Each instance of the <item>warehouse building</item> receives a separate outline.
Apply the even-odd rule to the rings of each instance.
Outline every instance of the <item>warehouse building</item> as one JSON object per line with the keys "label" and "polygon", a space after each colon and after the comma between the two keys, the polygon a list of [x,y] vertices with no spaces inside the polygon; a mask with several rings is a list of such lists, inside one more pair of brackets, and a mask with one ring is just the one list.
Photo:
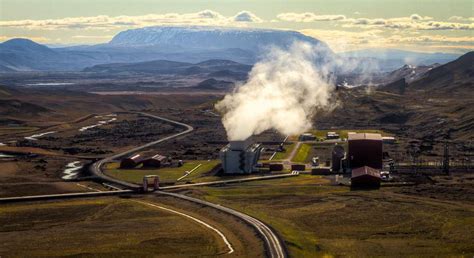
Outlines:
{"label": "warehouse building", "polygon": [[381,170],[383,166],[383,145],[382,138],[380,134],[370,133],[357,133],[348,135],[348,153],[347,158],[350,168],[353,169],[365,166]]}
{"label": "warehouse building", "polygon": [[125,169],[129,169],[134,168],[141,164],[143,162],[143,158],[140,154],[136,154],[129,157],[122,159],[120,164],[120,168]]}
{"label": "warehouse building", "polygon": [[259,159],[262,148],[260,144],[254,143],[249,139],[242,141],[232,141],[227,145],[220,151],[220,157],[223,169],[225,174],[248,174],[253,172],[257,163]]}
{"label": "warehouse building", "polygon": [[352,170],[351,183],[351,187],[354,188],[379,188],[381,183],[381,178],[380,171],[376,169],[367,166],[363,166],[363,167],[356,168]]}
{"label": "warehouse building", "polygon": [[159,154],[157,154],[147,159],[143,160],[143,167],[148,168],[158,168],[162,166],[166,161],[167,157]]}

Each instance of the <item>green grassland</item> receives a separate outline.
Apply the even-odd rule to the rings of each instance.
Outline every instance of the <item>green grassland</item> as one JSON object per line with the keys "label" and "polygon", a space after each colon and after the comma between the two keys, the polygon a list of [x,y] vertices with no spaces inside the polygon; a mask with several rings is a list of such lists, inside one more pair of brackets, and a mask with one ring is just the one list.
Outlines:
{"label": "green grassland", "polygon": [[262,220],[277,230],[284,239],[292,257],[378,257],[382,256],[401,257],[465,256],[470,258],[474,253],[474,208],[470,205],[462,202],[446,201],[400,194],[393,188],[383,188],[377,191],[350,191],[349,187],[328,185],[328,178],[306,175],[295,177],[265,181],[257,181],[223,187],[202,187],[192,192],[196,197],[236,209]]}
{"label": "green grassland", "polygon": [[186,161],[181,167],[165,167],[157,169],[138,168],[134,169],[119,169],[120,164],[118,162],[106,164],[105,169],[106,174],[115,178],[129,182],[141,184],[144,176],[149,175],[158,175],[161,181],[172,182],[176,182],[176,180],[184,175],[186,171],[190,171],[191,170],[200,164],[202,165],[186,177],[181,181],[191,181],[203,177],[205,173],[209,171],[221,161],[218,160],[194,160],[190,161]]}
{"label": "green grassland", "polygon": [[302,144],[300,144],[299,148],[297,151],[296,155],[293,157],[292,162],[301,163],[305,163],[310,152],[312,147],[312,145],[304,143]]}
{"label": "green grassland", "polygon": [[181,216],[136,202],[132,199],[106,198],[94,199],[74,200],[29,204],[0,205],[0,257],[76,256],[113,257],[186,257],[197,255],[213,256],[223,252],[227,249],[218,236],[202,226]]}
{"label": "green grassland", "polygon": [[293,142],[293,143],[286,145],[284,145],[285,149],[285,151],[281,152],[277,152],[273,158],[272,161],[276,161],[281,160],[288,158],[288,157],[294,148],[296,144],[296,143]]}
{"label": "green grassland", "polygon": [[347,138],[348,136],[348,132],[365,133],[378,133],[383,135],[384,136],[391,136],[390,134],[386,133],[383,131],[382,130],[370,129],[365,130],[357,129],[349,130],[351,129],[339,130],[336,129],[332,130],[313,130],[312,132],[316,137],[321,139],[325,139],[327,132],[334,132],[338,133],[341,138]]}

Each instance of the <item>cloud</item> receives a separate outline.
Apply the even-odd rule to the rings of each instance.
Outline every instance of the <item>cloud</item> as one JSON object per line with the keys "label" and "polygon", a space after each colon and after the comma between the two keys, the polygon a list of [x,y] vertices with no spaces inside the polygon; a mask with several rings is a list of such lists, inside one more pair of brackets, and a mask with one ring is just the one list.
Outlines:
{"label": "cloud", "polygon": [[107,30],[119,27],[139,27],[159,25],[185,25],[189,24],[196,25],[204,25],[237,26],[252,22],[261,22],[262,20],[253,13],[246,11],[242,11],[231,17],[227,17],[217,12],[210,10],[205,10],[193,13],[177,13],[151,14],[135,16],[128,16],[124,15],[111,17],[112,16],[102,15],[86,17],[69,17],[57,19],[33,20],[22,20],[0,21],[0,27],[20,28],[34,30],[47,30],[70,29],[92,29]]}
{"label": "cloud", "polygon": [[442,22],[444,21],[434,21],[432,17],[424,16],[424,17],[414,14],[409,17],[389,18],[390,19],[379,18],[375,19],[361,18],[354,19],[352,18],[343,20],[343,27],[350,28],[354,27],[365,28],[375,28],[402,29],[425,30],[474,30],[474,24],[470,23]]}
{"label": "cloud", "polygon": [[79,39],[111,39],[115,36],[113,35],[74,35],[76,36],[72,36],[72,38]]}
{"label": "cloud", "polygon": [[262,19],[257,16],[253,13],[248,11],[242,11],[238,13],[233,17],[233,21],[238,22],[253,22],[257,23],[258,22],[262,22]]}
{"label": "cloud", "polygon": [[295,22],[306,22],[327,21],[332,21],[343,20],[347,18],[343,15],[317,15],[314,13],[309,12],[301,13],[296,13],[291,12],[287,13],[282,13],[277,15],[277,18],[284,21]]}
{"label": "cloud", "polygon": [[434,51],[439,51],[445,49],[455,50],[458,49],[474,49],[474,36],[455,36],[433,35],[423,35],[417,32],[403,33],[386,33],[386,31],[379,29],[374,29],[356,32],[352,31],[331,30],[305,29],[300,31],[301,33],[324,41],[336,52],[343,52],[357,49],[372,48],[402,48],[425,51],[429,50]]}
{"label": "cloud", "polygon": [[456,16],[452,16],[447,20],[454,21],[455,21],[474,22],[474,17],[468,17]]}
{"label": "cloud", "polygon": [[[378,28],[376,27],[391,29],[401,29],[424,30],[474,30],[474,24],[470,23],[449,22],[441,21],[435,21],[433,17],[414,14],[405,17],[385,18],[348,18],[344,15],[340,14],[334,15],[318,15],[312,12],[296,13],[291,12],[289,13],[281,13],[277,15],[277,18],[283,21],[292,22],[307,22],[334,21],[346,28],[351,28],[356,27],[369,29]],[[454,16],[449,19],[452,20],[474,21],[473,17],[465,18],[458,16]]]}

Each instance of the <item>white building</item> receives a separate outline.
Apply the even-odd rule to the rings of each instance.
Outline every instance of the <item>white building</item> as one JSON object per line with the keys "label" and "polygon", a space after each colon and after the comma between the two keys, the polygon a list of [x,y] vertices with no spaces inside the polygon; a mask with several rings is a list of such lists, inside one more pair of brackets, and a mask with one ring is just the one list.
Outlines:
{"label": "white building", "polygon": [[262,148],[260,144],[254,143],[249,139],[243,141],[232,141],[227,145],[220,151],[220,157],[224,173],[229,174],[247,174],[253,172],[257,163],[259,159],[260,153]]}

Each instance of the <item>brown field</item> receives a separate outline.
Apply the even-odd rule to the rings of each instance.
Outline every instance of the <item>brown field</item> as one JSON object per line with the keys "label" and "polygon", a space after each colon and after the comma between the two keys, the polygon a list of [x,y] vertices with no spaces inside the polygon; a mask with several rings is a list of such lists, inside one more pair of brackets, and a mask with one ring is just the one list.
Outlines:
{"label": "brown field", "polygon": [[[173,213],[139,203],[136,200],[155,204],[183,212],[182,208],[169,206],[170,201],[165,198],[130,199],[110,198],[99,198],[48,202],[32,205],[32,203],[1,205],[0,212],[0,255],[4,257],[61,256],[141,257],[170,257],[209,256],[224,255],[228,250],[223,241],[215,232],[189,219]],[[221,214],[207,214],[207,210],[187,204],[183,204],[186,213],[208,223],[222,231],[236,250],[232,256],[245,256],[259,257],[263,256],[261,244],[254,234],[251,229],[232,218]]]}
{"label": "brown field", "polygon": [[[295,178],[255,182],[219,187],[195,188],[190,194],[209,201],[234,208],[256,217],[267,223],[277,230],[284,239],[292,257],[348,256],[353,257],[386,256],[396,257],[413,256],[464,256],[469,257],[474,254],[474,238],[472,234],[474,230],[474,199],[458,199],[458,196],[473,196],[473,176],[461,176],[459,180],[451,181],[451,190],[437,193],[440,185],[421,185],[417,187],[388,187],[373,191],[352,191],[346,186],[330,186],[326,178],[301,175]],[[419,189],[424,192],[431,188],[430,195],[416,194],[408,189]]]}

